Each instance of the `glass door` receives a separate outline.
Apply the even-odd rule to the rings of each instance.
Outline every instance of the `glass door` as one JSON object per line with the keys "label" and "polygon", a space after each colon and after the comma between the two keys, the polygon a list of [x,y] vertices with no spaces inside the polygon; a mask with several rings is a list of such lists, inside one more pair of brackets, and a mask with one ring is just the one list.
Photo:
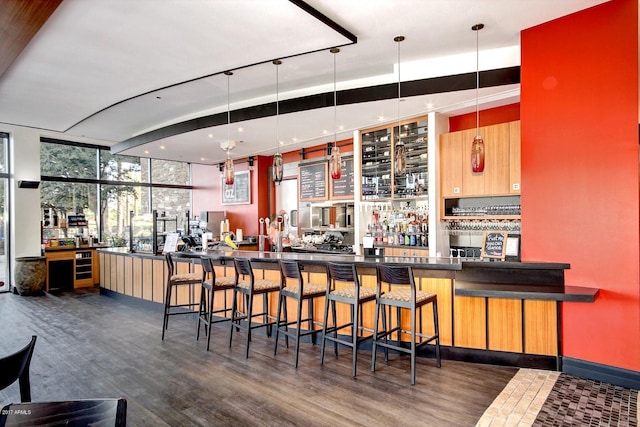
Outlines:
{"label": "glass door", "polygon": [[9,135],[5,133],[0,132],[0,292],[4,292],[9,290],[10,277],[9,252],[9,218],[8,214],[9,210],[9,178],[7,161],[8,157]]}

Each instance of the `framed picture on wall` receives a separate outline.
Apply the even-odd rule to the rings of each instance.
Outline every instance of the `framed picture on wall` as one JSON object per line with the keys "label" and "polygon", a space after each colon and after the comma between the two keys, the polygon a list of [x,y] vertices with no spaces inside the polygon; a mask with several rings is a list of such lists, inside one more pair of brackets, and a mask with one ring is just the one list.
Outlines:
{"label": "framed picture on wall", "polygon": [[244,204],[251,204],[251,187],[250,170],[243,171],[239,171],[235,172],[234,185],[226,185],[225,182],[224,175],[221,175],[221,201],[223,205]]}

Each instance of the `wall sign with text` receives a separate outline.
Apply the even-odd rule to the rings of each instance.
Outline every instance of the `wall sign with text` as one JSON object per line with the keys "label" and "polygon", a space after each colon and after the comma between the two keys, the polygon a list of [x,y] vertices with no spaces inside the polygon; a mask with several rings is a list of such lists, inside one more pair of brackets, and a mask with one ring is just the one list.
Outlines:
{"label": "wall sign with text", "polygon": [[249,169],[244,171],[239,171],[235,172],[234,185],[225,185],[224,176],[221,176],[221,185],[222,203],[223,205],[234,204],[251,204],[251,184],[250,173]]}
{"label": "wall sign with text", "polygon": [[352,199],[354,195],[354,161],[353,157],[348,158],[342,157],[342,175],[340,179],[331,179],[331,199]]}
{"label": "wall sign with text", "polygon": [[322,163],[318,163],[306,165],[301,165],[299,168],[299,200],[305,200],[309,201],[318,200],[327,200],[328,196],[327,175],[328,164],[324,162]]}

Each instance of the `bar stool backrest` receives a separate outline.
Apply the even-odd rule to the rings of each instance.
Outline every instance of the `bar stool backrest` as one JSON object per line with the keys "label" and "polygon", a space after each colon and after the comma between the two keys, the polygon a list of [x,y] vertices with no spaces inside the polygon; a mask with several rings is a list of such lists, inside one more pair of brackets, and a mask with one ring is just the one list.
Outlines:
{"label": "bar stool backrest", "polygon": [[254,281],[254,276],[250,260],[246,258],[234,258],[234,262],[236,278],[236,282],[237,284],[241,276],[248,276],[251,283]]}
{"label": "bar stool backrest", "polygon": [[212,283],[215,283],[216,277],[215,270],[213,266],[212,260],[208,257],[201,257],[201,263],[203,270],[203,280],[206,279],[207,275],[211,275],[210,276],[212,280]]}
{"label": "bar stool backrest", "polygon": [[175,273],[175,269],[171,253],[167,252],[165,256],[166,262],[168,269],[168,273],[169,277],[173,276]]}
{"label": "bar stool backrest", "polygon": [[412,268],[409,266],[400,266],[394,265],[394,266],[379,264],[377,268],[378,283],[383,282],[393,285],[409,285],[413,288],[415,288],[414,278]]}
{"label": "bar stool backrest", "polygon": [[328,262],[327,265],[328,272],[328,276],[329,280],[345,282],[354,282],[357,287],[359,284],[358,277],[355,265],[354,264],[338,263]]}
{"label": "bar stool backrest", "polygon": [[298,281],[299,285],[303,285],[303,277],[301,272],[301,268],[297,261],[289,261],[281,260],[279,261],[281,273],[281,288],[286,286],[286,279],[294,279]]}

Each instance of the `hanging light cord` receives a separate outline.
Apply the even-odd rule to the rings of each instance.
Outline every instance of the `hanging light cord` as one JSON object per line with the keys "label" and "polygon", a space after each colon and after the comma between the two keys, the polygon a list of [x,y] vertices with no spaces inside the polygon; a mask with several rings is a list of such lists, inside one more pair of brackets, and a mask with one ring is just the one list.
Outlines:
{"label": "hanging light cord", "polygon": [[479,104],[478,100],[479,92],[479,31],[481,28],[476,29],[476,136],[479,132]]}
{"label": "hanging light cord", "polygon": [[479,76],[479,31],[484,28],[484,24],[480,23],[472,26],[472,30],[476,32],[476,136],[479,136]]}
{"label": "hanging light cord", "polygon": [[227,76],[227,132],[228,136],[227,141],[227,157],[230,158],[230,77],[233,73],[229,71],[225,73]]}
{"label": "hanging light cord", "polygon": [[398,100],[397,105],[398,127],[398,143],[401,143],[401,127],[400,123],[401,123],[400,109],[401,95],[401,75],[400,73],[401,69],[400,64],[400,43],[406,38],[403,36],[397,36],[393,39],[398,43],[397,55],[398,59]]}
{"label": "hanging light cord", "polygon": [[339,51],[339,48],[336,52],[332,51],[334,53],[333,68],[334,93],[334,150],[337,146],[337,95],[336,72],[336,55]]}
{"label": "hanging light cord", "polygon": [[279,137],[279,66],[282,62],[278,60],[273,61],[273,62],[276,66],[276,110],[277,132],[277,141],[276,139],[277,148],[276,153],[279,153],[280,140]]}

